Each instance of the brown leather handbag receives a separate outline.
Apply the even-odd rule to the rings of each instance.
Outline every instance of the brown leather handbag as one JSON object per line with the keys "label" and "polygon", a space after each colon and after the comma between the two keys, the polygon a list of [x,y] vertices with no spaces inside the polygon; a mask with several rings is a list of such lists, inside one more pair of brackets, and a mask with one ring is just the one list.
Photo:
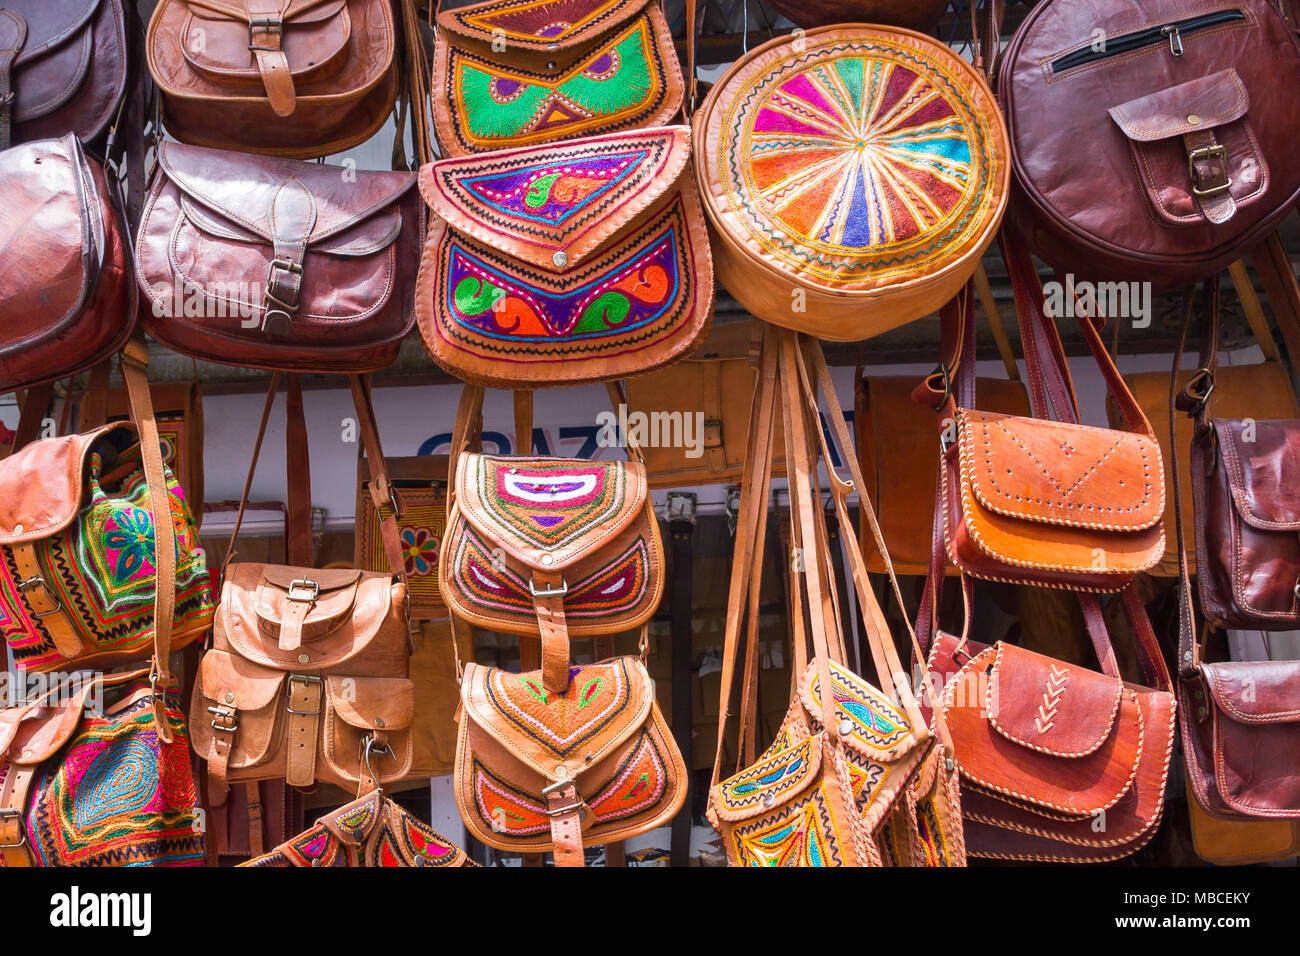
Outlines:
{"label": "brown leather handbag", "polygon": [[159,91],[164,125],[171,135],[184,143],[304,159],[342,152],[371,137],[389,118],[398,89],[397,34],[390,0],[160,0],[151,17],[146,42],[147,64]]}
{"label": "brown leather handbag", "polygon": [[419,187],[435,215],[424,250],[416,292],[417,316],[422,337],[434,361],[462,380],[490,386],[535,388],[608,380],[667,365],[692,351],[709,329],[713,307],[713,275],[707,230],[690,168],[691,147],[688,129],[679,126],[623,132],[551,145],[441,160],[421,169]]}
{"label": "brown leather handbag", "polygon": [[0,151],[13,144],[72,133],[83,142],[95,140],[109,125],[120,107],[127,83],[127,39],[124,9],[121,0],[6,0],[0,11]]}
{"label": "brown leather handbag", "polygon": [[[129,236],[102,167],[87,155],[73,134],[37,141],[0,152],[0,248],[4,249],[4,268],[0,276],[0,312],[5,318],[0,334],[0,390],[38,386],[83,371],[123,348],[134,326],[135,288],[130,276]],[[29,402],[43,417],[49,393],[42,400]]]}
{"label": "brown leather handbag", "polygon": [[390,365],[413,321],[413,295],[424,217],[413,173],[360,171],[293,160],[251,156],[166,142],[136,238],[136,275],[142,291],[141,315],[150,334],[176,351],[202,359],[244,366],[324,373],[363,373]]}
{"label": "brown leather handbag", "polygon": [[[569,638],[599,636],[644,628],[663,592],[663,552],[643,467],[633,444],[627,462],[493,456],[467,452],[455,456],[455,486],[439,568],[440,588],[453,614],[475,626],[541,639],[541,669],[517,674],[471,662],[464,664],[455,773],[456,802],[469,832],[489,846],[516,852],[553,852],[557,866],[582,866],[584,846],[618,842],[657,827],[676,815],[686,796],[686,767],[657,703],[643,657],[616,657],[586,665],[573,665]],[[465,448],[481,408],[482,390],[467,386],[458,414],[453,451]]]}
{"label": "brown leather handbag", "polygon": [[1028,14],[1003,55],[998,91],[1010,134],[1015,186],[1009,215],[1036,253],[1056,267],[1103,280],[1146,280],[1161,288],[1175,288],[1216,273],[1265,236],[1300,199],[1300,162],[1293,145],[1299,131],[1292,92],[1300,85],[1300,42],[1268,0],[1142,0],[1082,5],[1065,0],[1043,0]]}
{"label": "brown leather handbag", "polygon": [[523,0],[487,0],[438,13],[431,89],[434,129],[443,155],[456,156],[663,125],[682,108],[683,75],[659,0],[571,0],[559,5]]}

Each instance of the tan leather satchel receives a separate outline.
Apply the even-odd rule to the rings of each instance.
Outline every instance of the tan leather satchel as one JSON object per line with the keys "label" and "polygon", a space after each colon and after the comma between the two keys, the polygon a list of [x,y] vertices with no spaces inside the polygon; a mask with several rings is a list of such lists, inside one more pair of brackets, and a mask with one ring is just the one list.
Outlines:
{"label": "tan leather satchel", "polygon": [[[469,662],[463,669],[455,777],[456,801],[469,832],[490,847],[524,853],[553,852],[557,866],[582,866],[584,847],[621,841],[659,826],[676,815],[686,796],[686,767],[660,710],[644,661],[645,627],[663,591],[663,552],[643,467],[634,444],[626,462],[494,456],[465,452],[456,456],[454,494],[440,564],[440,588],[453,614],[479,627],[541,639],[541,669],[517,673]],[[569,637],[606,635],[642,628],[642,657],[617,657],[585,665],[573,665]],[[452,451],[466,447],[469,423],[478,421],[482,390],[467,387],[459,413]]]}
{"label": "tan leather satchel", "polygon": [[397,33],[390,0],[160,0],[150,21],[146,42],[147,65],[159,90],[164,126],[173,137],[191,144],[303,159],[341,152],[369,138],[389,117],[398,90]]}

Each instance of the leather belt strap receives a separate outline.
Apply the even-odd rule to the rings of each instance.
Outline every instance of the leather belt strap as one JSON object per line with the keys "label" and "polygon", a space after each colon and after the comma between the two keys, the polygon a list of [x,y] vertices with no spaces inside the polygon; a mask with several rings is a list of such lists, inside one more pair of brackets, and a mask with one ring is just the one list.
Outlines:
{"label": "leather belt strap", "polygon": [[11,762],[0,786],[0,855],[6,867],[29,867],[33,865],[28,845],[24,818],[27,799],[37,766]]}
{"label": "leather belt strap", "polygon": [[269,104],[277,116],[286,117],[294,112],[296,105],[296,93],[286,54],[283,49],[284,14],[288,5],[280,0],[247,0],[246,6],[248,19],[249,49],[254,55],[266,92]]}
{"label": "leather belt strap", "polygon": [[13,109],[15,94],[13,83],[13,66],[26,41],[27,26],[22,17],[12,10],[0,8],[0,150],[7,149],[11,146]]}
{"label": "leather belt strap", "polygon": [[279,631],[278,645],[281,650],[292,651],[301,647],[303,630],[306,618],[315,604],[315,598],[295,597],[293,588],[291,587]]}
{"label": "leather belt strap", "polygon": [[315,764],[320,725],[323,694],[323,679],[318,675],[291,674],[287,676],[288,690],[288,713],[287,754],[285,779],[289,785],[297,787],[311,787],[315,782]]}
{"label": "leather belt strap", "polygon": [[534,592],[533,601],[541,639],[541,657],[543,686],[552,693],[562,694],[567,690],[569,682],[570,647],[563,602],[565,588],[561,576],[535,572],[532,579]]}
{"label": "leather belt strap", "polygon": [[1217,224],[1225,222],[1232,218],[1236,211],[1236,204],[1230,192],[1231,181],[1229,174],[1226,149],[1217,142],[1212,129],[1199,129],[1184,134],[1183,141],[1188,157],[1188,166],[1194,195],[1203,213],[1209,221]]}
{"label": "leather belt strap", "polygon": [[268,215],[274,256],[267,273],[262,330],[269,330],[278,326],[288,326],[299,305],[304,260],[308,242],[317,222],[316,198],[295,178],[291,177],[280,184],[272,200]]}
{"label": "leather belt strap", "polygon": [[703,446],[706,464],[711,473],[719,473],[725,470],[727,462],[723,428],[721,386],[723,362],[712,363],[712,373],[703,375],[703,399],[704,423]]}
{"label": "leather belt strap", "polygon": [[513,407],[514,413],[516,454],[523,456],[528,456],[533,454],[534,445],[533,440],[533,396],[531,390],[516,390],[513,394]]}
{"label": "leather belt strap", "polygon": [[225,804],[228,767],[234,740],[239,725],[238,712],[235,708],[222,704],[209,709],[208,715],[213,732],[213,753],[207,764],[210,785],[209,798],[213,805],[220,806]]}
{"label": "leather belt strap", "polygon": [[561,867],[581,867],[585,865],[582,835],[582,822],[586,806],[579,795],[575,781],[567,780],[551,786],[544,791],[552,838],[552,849],[555,865]]}
{"label": "leather belt strap", "polygon": [[312,501],[309,447],[300,375],[290,373],[285,376],[286,388],[286,463],[288,476],[286,521],[287,529],[286,552],[287,563],[299,567],[315,567],[312,521]]}
{"label": "leather belt strap", "polygon": [[9,546],[19,577],[17,589],[31,615],[39,618],[40,624],[50,636],[62,657],[68,660],[74,660],[84,652],[85,648],[61,602],[48,583],[38,559],[37,547],[32,543],[23,541]]}
{"label": "leather belt strap", "polygon": [[259,784],[255,782],[245,783],[249,836],[249,843],[251,856],[256,857],[264,854],[263,821],[263,809],[261,801],[261,792]]}

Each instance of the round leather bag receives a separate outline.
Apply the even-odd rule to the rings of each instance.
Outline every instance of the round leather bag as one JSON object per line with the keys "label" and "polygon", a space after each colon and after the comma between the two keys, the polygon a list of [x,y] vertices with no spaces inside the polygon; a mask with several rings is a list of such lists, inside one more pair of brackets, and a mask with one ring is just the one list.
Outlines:
{"label": "round leather bag", "polygon": [[933,29],[949,6],[949,0],[768,0],[768,5],[796,25],[804,28],[851,22],[867,21],[925,31]]}
{"label": "round leather bag", "polygon": [[694,120],[695,166],[706,211],[719,239],[714,245],[715,273],[743,307],[762,319],[830,340],[858,341],[934,312],[955,295],[972,274],[1002,219],[1008,187],[1007,134],[992,94],[981,75],[947,47],[919,33],[871,25],[851,25],[817,29],[768,42],[740,60],[714,86]]}
{"label": "round leather bag", "polygon": [[1156,289],[1178,288],[1219,272],[1265,237],[1300,199],[1300,113],[1295,106],[1300,83],[1300,42],[1267,0],[1128,0],[1096,3],[1044,0],[1024,19],[1003,56],[998,88],[1011,138],[1014,183],[1009,218],[1036,254],[1053,266],[1090,280],[1151,282]]}

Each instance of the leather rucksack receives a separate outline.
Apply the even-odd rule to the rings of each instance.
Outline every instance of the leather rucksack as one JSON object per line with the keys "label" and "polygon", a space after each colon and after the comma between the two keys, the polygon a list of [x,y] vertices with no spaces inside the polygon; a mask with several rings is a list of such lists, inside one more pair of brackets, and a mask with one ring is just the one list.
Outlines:
{"label": "leather rucksack", "polygon": [[5,0],[0,9],[0,151],[13,144],[73,133],[83,142],[93,141],[111,124],[126,91],[128,42],[122,0]]}
{"label": "leather rucksack", "polygon": [[149,68],[159,91],[166,130],[181,142],[296,158],[308,158],[341,152],[367,139],[388,120],[398,89],[397,32],[390,0],[161,0],[151,17],[145,46]]}

